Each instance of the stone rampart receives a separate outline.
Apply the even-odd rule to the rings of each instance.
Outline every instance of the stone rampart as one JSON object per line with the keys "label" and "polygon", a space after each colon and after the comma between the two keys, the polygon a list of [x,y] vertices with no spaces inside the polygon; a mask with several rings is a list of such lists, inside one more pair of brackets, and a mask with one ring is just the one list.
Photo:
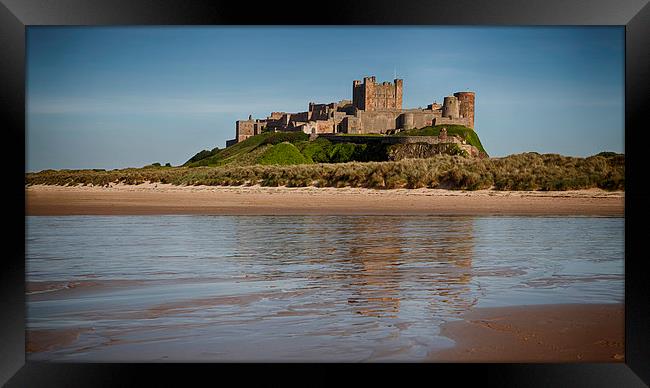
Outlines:
{"label": "stone rampart", "polygon": [[469,155],[473,157],[480,157],[480,151],[475,147],[469,144],[459,136],[453,135],[442,138],[437,136],[374,136],[354,135],[350,136],[334,134],[321,134],[317,137],[322,137],[334,143],[374,144],[390,145],[401,144],[427,144],[431,145],[456,144]]}
{"label": "stone rampart", "polygon": [[455,135],[449,136],[444,140],[442,140],[437,136],[384,136],[378,135],[374,136],[370,135],[350,135],[328,134],[320,134],[319,137],[322,137],[334,143],[339,143],[346,142],[358,144],[365,143],[396,144],[402,144],[423,143],[432,144],[447,143],[466,144],[465,140]]}

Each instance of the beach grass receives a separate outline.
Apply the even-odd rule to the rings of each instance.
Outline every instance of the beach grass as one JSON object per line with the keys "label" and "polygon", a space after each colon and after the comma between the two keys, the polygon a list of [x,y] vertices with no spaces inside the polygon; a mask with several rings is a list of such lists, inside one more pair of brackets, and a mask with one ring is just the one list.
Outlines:
{"label": "beach grass", "polygon": [[[556,154],[523,153],[499,158],[467,158],[460,156],[440,155],[425,159],[406,159],[397,161],[377,162],[323,163],[286,165],[277,164],[263,165],[225,165],[214,167],[161,167],[153,166],[102,171],[92,170],[49,170],[26,174],[26,185],[83,185],[106,186],[112,183],[137,184],[148,182],[181,185],[205,185],[212,186],[249,185],[276,186],[359,187],[379,189],[408,188],[438,188],[462,190],[494,189],[499,190],[542,190],[549,191],[597,188],[609,190],[624,190],[625,182],[624,166],[625,159],[623,154],[603,153],[585,158],[564,156]],[[277,145],[266,145],[266,152]]]}

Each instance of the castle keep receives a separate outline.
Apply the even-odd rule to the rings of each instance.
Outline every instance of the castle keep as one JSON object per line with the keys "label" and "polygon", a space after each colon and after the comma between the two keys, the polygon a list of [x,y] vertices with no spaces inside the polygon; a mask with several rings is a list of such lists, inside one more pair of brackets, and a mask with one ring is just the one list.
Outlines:
{"label": "castle keep", "polygon": [[390,134],[405,130],[440,124],[461,125],[474,129],[475,92],[458,92],[444,98],[442,106],[434,101],[425,108],[402,109],[403,79],[396,79],[392,82],[377,83],[374,75],[361,80],[354,80],[352,87],[352,100],[343,100],[326,104],[309,103],[308,111],[295,113],[273,112],[265,119],[254,119],[250,115],[248,120],[236,120],[236,139],[227,141],[226,146],[230,146],[267,130],[278,131],[302,131],[308,134]]}

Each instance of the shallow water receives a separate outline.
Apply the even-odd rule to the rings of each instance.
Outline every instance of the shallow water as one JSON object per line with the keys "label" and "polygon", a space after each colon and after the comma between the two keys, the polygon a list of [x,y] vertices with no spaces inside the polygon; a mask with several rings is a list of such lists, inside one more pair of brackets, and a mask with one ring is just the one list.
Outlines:
{"label": "shallow water", "polygon": [[52,330],[80,330],[79,340],[27,355],[30,360],[91,361],[178,360],[305,361],[422,360],[432,351],[454,345],[451,340],[439,335],[439,324],[456,318],[470,308],[532,304],[581,303],[623,303],[624,279],[624,218],[596,217],[284,216],[91,216],[31,217],[27,218],[27,326],[29,331]]}

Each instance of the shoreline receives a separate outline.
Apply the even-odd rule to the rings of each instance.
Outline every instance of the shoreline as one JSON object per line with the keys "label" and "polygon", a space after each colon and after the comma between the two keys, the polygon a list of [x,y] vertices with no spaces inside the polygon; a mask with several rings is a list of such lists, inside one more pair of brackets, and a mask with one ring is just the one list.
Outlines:
{"label": "shoreline", "polygon": [[478,308],[462,314],[462,320],[444,323],[441,327],[441,335],[452,339],[457,344],[450,348],[430,353],[429,361],[451,362],[624,362],[625,349],[624,324],[624,303],[619,304],[579,304],[516,306],[508,307]]}
{"label": "shoreline", "polygon": [[83,186],[59,186],[35,185],[26,187],[26,215],[166,215],[170,214],[235,215],[511,215],[606,216],[623,217],[625,192],[595,189],[564,191],[507,191],[485,190],[470,191],[435,189],[395,189],[383,190],[345,187],[341,188],[236,186],[175,186],[170,184],[146,183],[138,185],[112,184],[107,187]]}

